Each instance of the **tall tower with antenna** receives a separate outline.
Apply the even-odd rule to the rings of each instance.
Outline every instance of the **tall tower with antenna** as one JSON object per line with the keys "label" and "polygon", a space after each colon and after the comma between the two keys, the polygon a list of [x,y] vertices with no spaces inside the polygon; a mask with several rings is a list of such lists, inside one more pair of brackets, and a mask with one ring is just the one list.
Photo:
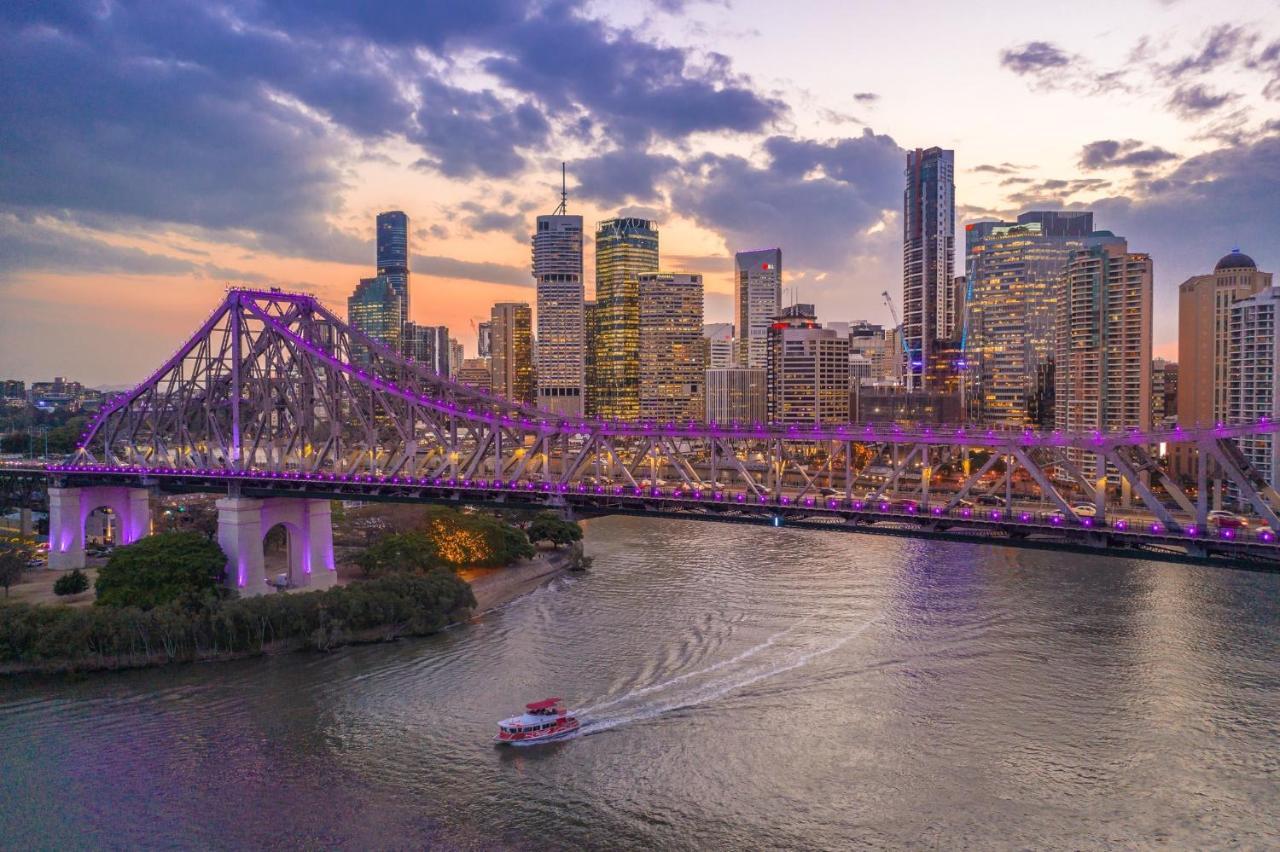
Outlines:
{"label": "tall tower with antenna", "polygon": [[567,213],[567,170],[562,162],[562,181],[559,205],[551,215],[538,215],[532,241],[532,270],[537,290],[537,356],[535,368],[536,404],[543,409],[570,416],[584,415],[585,385],[585,348],[583,258],[583,218]]}

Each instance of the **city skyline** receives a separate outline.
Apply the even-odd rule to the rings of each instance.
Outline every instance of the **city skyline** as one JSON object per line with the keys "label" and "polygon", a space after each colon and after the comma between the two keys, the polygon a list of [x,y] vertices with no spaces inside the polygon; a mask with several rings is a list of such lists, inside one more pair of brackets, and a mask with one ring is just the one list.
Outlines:
{"label": "city skyline", "polygon": [[[183,315],[234,281],[308,290],[337,305],[368,268],[373,242],[366,222],[378,211],[403,210],[413,225],[411,266],[418,292],[409,320],[448,325],[473,353],[472,325],[497,301],[534,301],[527,263],[529,223],[555,191],[560,159],[567,160],[576,212],[588,223],[630,213],[654,220],[664,235],[664,265],[705,276],[708,321],[729,320],[733,251],[780,244],[788,256],[789,284],[831,316],[888,322],[877,295],[901,279],[901,154],[919,146],[956,150],[957,224],[1067,204],[1094,210],[1102,226],[1123,234],[1154,257],[1156,305],[1169,305],[1179,283],[1237,245],[1265,268],[1276,269],[1277,128],[1270,46],[1279,36],[1264,3],[1243,4],[1225,25],[1209,10],[1152,1],[1121,8],[1081,3],[1067,19],[1000,21],[941,6],[918,35],[935,58],[927,94],[903,73],[894,46],[905,12],[814,7],[793,14],[746,2],[738,12],[696,3],[675,16],[634,10],[589,15],[531,6],[505,31],[482,19],[472,27],[441,11],[429,20],[405,18],[405,34],[394,39],[375,21],[282,17],[230,29],[212,7],[199,20],[223,49],[198,50],[192,38],[153,39],[177,25],[156,10],[124,9],[110,19],[62,18],[52,9],[12,10],[0,30],[16,78],[55,95],[34,101],[15,90],[4,101],[13,170],[0,175],[6,263],[0,281],[9,308],[0,324],[9,372],[33,377],[74,373],[95,384],[128,384],[181,332]],[[469,57],[454,69],[427,68],[412,56],[385,69],[339,56],[326,79],[228,63],[235,49],[266,46],[301,68],[330,32],[400,56],[408,44]],[[120,70],[129,60],[113,36],[133,35],[137,56],[167,55],[226,83],[220,114],[201,106],[202,76],[128,78]],[[64,121],[105,118],[100,103],[137,104],[144,94],[152,106],[117,109],[112,121],[140,139],[153,133],[157,147],[86,137],[95,154],[66,159]],[[525,49],[538,32],[570,36],[598,51],[600,68],[541,68]],[[584,84],[592,75],[618,80],[671,61],[673,78],[649,80],[633,103]],[[835,60],[836,41],[799,44],[818,16],[850,33],[855,60]],[[341,84],[376,89],[397,68],[419,88],[412,95],[352,97]],[[1175,357],[1176,318],[1156,310],[1155,354]],[[91,326],[115,323],[138,334],[137,347],[113,347]],[[34,342],[57,335],[75,342],[38,365],[29,352]],[[1018,118],[1018,133],[1001,133],[989,110],[963,109],[976,98]],[[414,103],[459,108],[458,124],[430,123]],[[763,58],[776,49],[796,54],[784,77]],[[708,47],[728,51],[718,65],[701,59]],[[38,70],[46,65],[71,69],[54,81]],[[134,318],[144,303],[152,310],[145,324]],[[595,279],[587,244],[585,281]],[[768,33],[772,51],[753,50]]]}

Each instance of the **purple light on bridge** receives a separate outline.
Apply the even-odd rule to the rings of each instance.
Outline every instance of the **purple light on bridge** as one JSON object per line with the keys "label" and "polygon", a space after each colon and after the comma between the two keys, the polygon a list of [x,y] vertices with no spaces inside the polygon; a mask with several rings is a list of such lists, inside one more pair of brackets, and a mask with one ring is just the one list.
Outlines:
{"label": "purple light on bridge", "polygon": [[1087,527],[1092,527],[1094,524],[1094,519],[1091,517],[1082,517],[1081,522],[1082,526]]}
{"label": "purple light on bridge", "polygon": [[943,507],[939,506],[934,506],[932,509],[932,514],[938,516],[942,515],[943,511]]}
{"label": "purple light on bridge", "polygon": [[1030,522],[1031,518],[1030,514],[1026,512],[1022,512],[1020,515],[1020,521],[1024,523]]}
{"label": "purple light on bridge", "polygon": [[969,508],[964,508],[961,513],[964,518],[972,518],[972,510]]}
{"label": "purple light on bridge", "polygon": [[810,498],[805,498],[804,505],[807,507],[811,507],[815,504],[813,498],[809,497]]}
{"label": "purple light on bridge", "polygon": [[890,507],[887,502],[881,502],[879,505],[879,509],[882,511],[888,511]]}
{"label": "purple light on bridge", "polygon": [[1194,537],[1199,535],[1199,530],[1197,526],[1193,525],[1187,528],[1186,532],[1188,536]]}
{"label": "purple light on bridge", "polygon": [[1276,537],[1272,531],[1268,530],[1260,530],[1258,536],[1259,540],[1265,543],[1271,543],[1275,541]]}
{"label": "purple light on bridge", "polygon": [[764,504],[768,502],[768,497],[765,495],[760,495],[758,501],[760,504]]}
{"label": "purple light on bridge", "polygon": [[993,520],[999,521],[1001,518],[1001,512],[998,510],[994,510],[990,513]]}
{"label": "purple light on bridge", "polygon": [[1157,523],[1152,523],[1150,526],[1150,531],[1155,534],[1159,534],[1162,530],[1161,524]]}
{"label": "purple light on bridge", "polygon": [[864,503],[861,501],[854,501],[853,505],[855,509],[860,510],[864,508]]}
{"label": "purple light on bridge", "polygon": [[736,495],[737,502],[745,502],[745,493],[740,493]]}
{"label": "purple light on bridge", "polygon": [[1228,529],[1223,529],[1219,532],[1222,539],[1227,540],[1234,538],[1234,530]]}
{"label": "purple light on bridge", "polygon": [[1051,523],[1055,525],[1060,525],[1062,522],[1062,517],[1056,514],[1050,517]]}
{"label": "purple light on bridge", "polygon": [[1120,519],[1115,522],[1114,526],[1116,530],[1120,531],[1124,531],[1128,529],[1128,523],[1125,519]]}

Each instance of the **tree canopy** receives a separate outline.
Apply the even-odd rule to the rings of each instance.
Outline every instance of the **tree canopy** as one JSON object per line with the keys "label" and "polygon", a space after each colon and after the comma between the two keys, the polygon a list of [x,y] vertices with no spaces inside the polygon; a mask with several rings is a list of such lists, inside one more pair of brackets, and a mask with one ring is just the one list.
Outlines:
{"label": "tree canopy", "polygon": [[162,533],[144,538],[115,550],[104,567],[99,570],[95,585],[97,604],[109,606],[132,606],[148,609],[174,601],[196,603],[208,596],[218,596],[225,575],[226,557],[219,545],[196,531]]}
{"label": "tree canopy", "polygon": [[566,520],[552,512],[545,512],[539,514],[530,524],[527,530],[529,540],[535,543],[543,541],[547,541],[558,547],[581,540],[583,536],[582,528],[577,522]]}

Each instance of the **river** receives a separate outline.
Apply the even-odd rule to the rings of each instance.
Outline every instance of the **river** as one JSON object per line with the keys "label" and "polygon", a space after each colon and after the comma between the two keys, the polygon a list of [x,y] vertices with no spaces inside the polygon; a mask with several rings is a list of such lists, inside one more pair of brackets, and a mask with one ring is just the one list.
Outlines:
{"label": "river", "polygon": [[[603,518],[587,523],[591,572],[566,576],[475,621],[428,639],[232,662],[58,679],[0,682],[0,848],[160,847],[621,849],[626,848],[773,849],[886,847],[1091,848],[1148,846],[1273,848],[1280,844],[1280,575],[883,537],[639,518]],[[498,749],[490,744],[495,722],[528,701],[554,695],[586,710],[586,732],[574,740],[535,749]]]}

